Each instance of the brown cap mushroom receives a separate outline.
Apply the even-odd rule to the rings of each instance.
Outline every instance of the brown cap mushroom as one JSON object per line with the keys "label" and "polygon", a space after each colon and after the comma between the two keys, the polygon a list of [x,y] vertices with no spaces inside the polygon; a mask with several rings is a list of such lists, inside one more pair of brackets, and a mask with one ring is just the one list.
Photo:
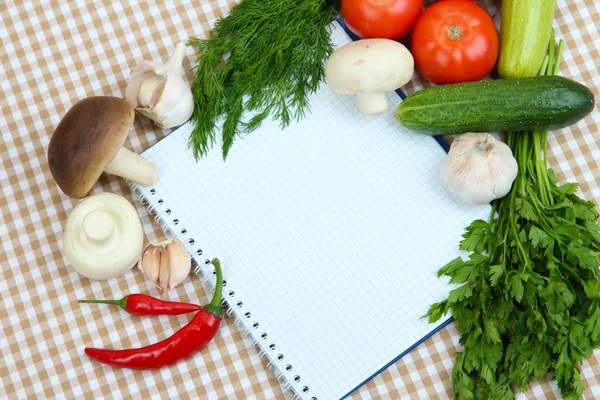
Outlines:
{"label": "brown cap mushroom", "polygon": [[99,96],[84,99],[76,103],[64,116],[52,135],[48,150],[48,161],[52,175],[63,192],[74,199],[86,197],[103,172],[116,175],[145,186],[152,185],[157,181],[157,170],[153,163],[122,146],[134,121],[135,115],[133,108],[123,99],[107,96]]}

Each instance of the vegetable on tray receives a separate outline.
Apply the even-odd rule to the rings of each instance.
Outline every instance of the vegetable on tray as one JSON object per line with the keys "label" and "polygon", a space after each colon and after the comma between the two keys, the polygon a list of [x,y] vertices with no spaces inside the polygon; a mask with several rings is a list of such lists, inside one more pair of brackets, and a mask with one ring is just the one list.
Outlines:
{"label": "vegetable on tray", "polygon": [[498,73],[503,78],[515,78],[536,76],[542,66],[546,52],[546,46],[550,38],[554,16],[555,0],[502,0],[501,17],[500,41],[501,45],[498,63]]}
{"label": "vegetable on tray", "polygon": [[179,315],[187,313],[200,311],[203,308],[199,305],[188,303],[164,301],[145,294],[130,294],[119,300],[79,300],[78,303],[105,304],[112,304],[117,305],[127,312],[135,315],[142,316],[171,315]]}
{"label": "vegetable on tray", "polygon": [[[518,163],[519,172],[511,190],[504,198],[494,201],[488,221],[476,220],[467,228],[459,247],[469,253],[468,259],[457,258],[439,270],[439,275],[448,275],[451,283],[460,285],[451,291],[446,299],[431,306],[427,314],[431,323],[451,311],[461,333],[460,343],[464,348],[457,353],[452,374],[452,385],[455,396],[460,399],[514,399],[513,387],[523,392],[533,380],[552,372],[564,399],[581,399],[584,389],[580,374],[582,361],[591,356],[593,349],[600,347],[600,269],[596,255],[600,248],[600,227],[597,222],[599,215],[593,203],[576,196],[577,184],[569,183],[559,186],[552,170],[547,168],[547,132],[542,130],[508,134],[508,142]],[[557,74],[562,46],[561,40],[556,63],[554,55],[554,38],[552,34],[547,58],[540,75]],[[523,101],[517,95],[513,100]]]}
{"label": "vegetable on tray", "polygon": [[[189,144],[196,158],[205,155],[215,142],[217,131],[222,133],[222,152],[225,160],[236,137],[255,130],[269,116],[279,121],[282,128],[286,126],[294,119],[300,119],[309,107],[308,96],[316,91],[324,76],[324,65],[333,50],[329,27],[337,3],[324,0],[245,0],[232,9],[230,15],[218,20],[207,39],[191,38],[190,43],[198,53],[195,79],[192,86],[194,106]],[[217,124],[222,122],[222,129],[217,129]]]}
{"label": "vegetable on tray", "polygon": [[134,109],[123,99],[109,96],[96,96],[81,100],[71,107],[61,120],[51,137],[48,149],[48,163],[53,178],[64,193],[73,198],[83,198],[87,196],[103,172],[119,176],[145,186],[152,186],[157,181],[157,170],[153,163],[122,146],[134,121],[135,115]]}
{"label": "vegetable on tray", "polygon": [[437,86],[418,91],[411,95],[398,106],[395,115],[396,119],[409,129],[420,133],[432,135],[456,134],[472,132],[525,131],[538,129],[543,130],[564,128],[580,121],[594,109],[594,94],[585,86],[566,78],[558,76],[540,76],[536,77],[483,81]]}
{"label": "vegetable on tray", "polygon": [[214,337],[218,331],[222,318],[222,312],[221,307],[223,279],[220,263],[218,259],[214,259],[210,262],[215,266],[216,276],[216,282],[215,291],[211,302],[203,307],[184,327],[169,337],[159,342],[139,348],[117,350],[109,349],[85,348],[85,354],[102,363],[118,367],[144,370],[158,368],[171,365],[192,355],[204,348]]}
{"label": "vegetable on tray", "polygon": [[483,8],[471,2],[462,0],[448,0],[433,4],[427,8],[418,20],[413,30],[411,50],[415,59],[416,68],[425,78],[436,84],[446,84],[481,80],[491,72],[497,61],[499,45],[498,33],[491,17]]}
{"label": "vegetable on tray", "polygon": [[346,44],[337,48],[329,58],[326,65],[326,77],[329,85],[334,91],[344,94],[356,94],[359,109],[363,114],[370,115],[382,113],[389,109],[388,98],[388,93],[400,88],[411,80],[414,70],[414,61],[412,55],[404,45],[395,41],[387,39],[365,39]]}

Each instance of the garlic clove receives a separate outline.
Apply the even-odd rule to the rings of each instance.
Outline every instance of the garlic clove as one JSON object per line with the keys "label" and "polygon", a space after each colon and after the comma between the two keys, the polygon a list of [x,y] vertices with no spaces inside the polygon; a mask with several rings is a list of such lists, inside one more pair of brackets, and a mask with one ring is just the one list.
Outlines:
{"label": "garlic clove", "polygon": [[189,275],[191,268],[191,258],[188,252],[181,242],[177,239],[170,244],[168,246],[169,265],[171,266],[168,287],[173,288],[179,284]]}
{"label": "garlic clove", "polygon": [[157,103],[159,99],[159,95],[156,94],[162,92],[162,86],[165,79],[159,75],[156,75],[150,72],[141,76],[145,78],[142,80],[140,79],[141,83],[139,86],[139,90],[137,100],[139,106],[146,108],[146,107],[151,108]]}
{"label": "garlic clove", "polygon": [[518,172],[518,166],[510,148],[506,144],[487,133],[466,133],[459,136],[453,141],[448,154],[441,166],[441,177],[451,191],[460,196],[466,203],[474,205],[481,205],[505,196],[510,190]]}
{"label": "garlic clove", "polygon": [[148,61],[144,61],[132,69],[128,81],[125,93],[126,100],[135,108],[137,112],[154,121],[156,125],[164,129],[180,125],[189,120],[193,112],[193,96],[189,86],[183,77],[183,70],[182,66],[186,47],[184,43],[180,42],[176,46],[175,51],[165,64],[159,64]]}
{"label": "garlic clove", "polygon": [[[183,90],[175,90],[166,95],[165,94],[153,109],[153,112],[156,117],[155,120],[156,125],[164,129],[176,126],[188,120],[192,116],[193,110],[193,97],[190,91],[187,91]],[[173,97],[172,93],[179,93],[178,98],[176,99],[170,99]],[[171,106],[176,102],[177,106],[175,107]]]}
{"label": "garlic clove", "polygon": [[140,269],[143,271],[146,278],[153,282],[158,288],[165,292],[169,291],[179,285],[189,275],[191,268],[191,258],[189,253],[179,239],[174,238],[159,242],[150,243],[143,252],[139,264]]}
{"label": "garlic clove", "polygon": [[169,290],[169,283],[170,271],[172,267],[169,261],[169,253],[168,245],[166,248],[162,249],[160,259],[159,271],[159,275],[158,279],[157,286],[165,292]]}
{"label": "garlic clove", "polygon": [[157,267],[160,263],[160,255],[161,249],[157,247],[148,247],[144,250],[141,260],[140,258],[139,266],[149,280],[154,281],[158,281],[158,267]]}

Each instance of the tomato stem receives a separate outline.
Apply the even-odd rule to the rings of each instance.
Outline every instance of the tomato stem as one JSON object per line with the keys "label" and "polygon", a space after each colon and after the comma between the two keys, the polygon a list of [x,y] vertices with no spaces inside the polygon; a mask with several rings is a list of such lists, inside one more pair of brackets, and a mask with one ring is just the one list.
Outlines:
{"label": "tomato stem", "polygon": [[462,29],[457,25],[452,25],[448,30],[448,35],[450,39],[455,40],[459,40],[462,38],[463,34]]}

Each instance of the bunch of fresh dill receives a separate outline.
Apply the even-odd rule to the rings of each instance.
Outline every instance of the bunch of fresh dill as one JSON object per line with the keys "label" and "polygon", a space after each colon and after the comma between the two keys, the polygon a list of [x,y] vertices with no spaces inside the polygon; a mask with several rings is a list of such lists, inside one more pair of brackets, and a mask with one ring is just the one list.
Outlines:
{"label": "bunch of fresh dill", "polygon": [[279,121],[282,129],[294,119],[302,118],[308,106],[308,95],[315,92],[324,76],[325,63],[334,49],[328,27],[340,1],[320,0],[244,0],[227,16],[218,20],[207,39],[191,38],[188,44],[197,49],[198,57],[192,89],[195,104],[192,118],[193,130],[188,141],[196,159],[206,154],[215,142],[219,126],[222,121],[222,153],[225,160],[236,136],[254,131],[269,116]]}

